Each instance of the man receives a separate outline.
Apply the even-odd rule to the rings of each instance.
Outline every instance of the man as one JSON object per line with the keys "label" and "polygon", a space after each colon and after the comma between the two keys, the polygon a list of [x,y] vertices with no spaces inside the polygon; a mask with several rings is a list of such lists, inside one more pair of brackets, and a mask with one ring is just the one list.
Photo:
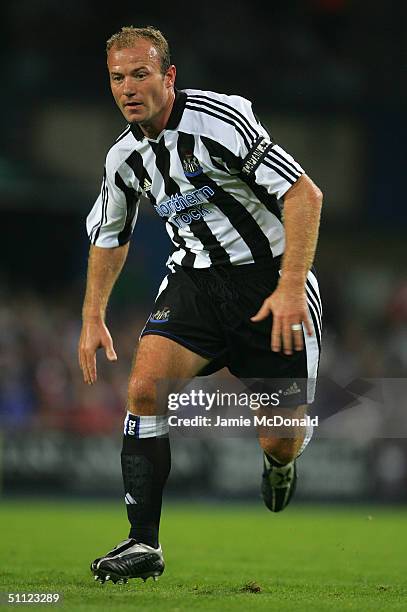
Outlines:
{"label": "man", "polygon": [[[145,194],[164,223],[175,248],[167,264],[169,272],[160,287],[154,308],[143,330],[129,382],[122,454],[122,468],[128,517],[131,525],[129,537],[90,565],[96,580],[123,581],[135,577],[156,577],[164,571],[164,561],[158,538],[163,489],[171,466],[167,417],[158,407],[156,384],[161,380],[178,380],[211,373],[226,365],[239,378],[316,379],[321,331],[321,310],[317,281],[311,269],[317,240],[322,194],[291,156],[273,142],[252,111],[251,103],[242,97],[195,90],[177,91],[175,87],[176,67],[170,63],[168,44],[160,32],[152,28],[125,27],[107,42],[107,60],[113,97],[129,124],[108,153],[100,196],[86,220],[91,243],[79,358],[86,384],[96,382],[96,350],[103,347],[109,360],[116,360],[112,339],[104,321],[110,292],[124,264],[141,194]],[[289,503],[296,481],[295,461],[311,437],[303,429],[283,438],[262,430],[259,437],[264,452],[263,497],[268,509],[279,512]],[[308,388],[294,406],[289,404],[293,416],[303,416],[314,392]],[[278,202],[277,198],[284,198],[284,226]]]}

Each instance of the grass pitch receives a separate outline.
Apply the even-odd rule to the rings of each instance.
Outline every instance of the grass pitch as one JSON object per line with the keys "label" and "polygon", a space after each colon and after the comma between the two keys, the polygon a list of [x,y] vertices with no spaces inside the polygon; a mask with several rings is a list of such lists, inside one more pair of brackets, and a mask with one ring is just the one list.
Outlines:
{"label": "grass pitch", "polygon": [[[161,540],[167,567],[159,581],[130,580],[127,585],[96,584],[91,575],[88,563],[100,553],[104,553],[128,534],[125,510],[119,501],[115,504],[99,502],[93,504],[27,501],[21,502],[3,502],[0,509],[0,521],[2,526],[0,591],[5,592],[60,592],[64,599],[56,608],[72,611],[129,610],[179,611],[190,610],[221,611],[226,610],[331,611],[354,610],[358,612],[378,610],[405,610],[407,597],[405,549],[407,508],[387,509],[374,507],[330,508],[292,505],[281,514],[273,515],[260,504],[251,506],[166,504],[163,513]],[[54,604],[36,605],[35,609],[56,609]]]}

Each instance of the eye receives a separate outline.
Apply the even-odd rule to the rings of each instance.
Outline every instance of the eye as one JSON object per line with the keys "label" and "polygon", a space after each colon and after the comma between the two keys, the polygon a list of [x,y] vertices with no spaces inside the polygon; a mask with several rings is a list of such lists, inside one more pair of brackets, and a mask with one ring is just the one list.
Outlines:
{"label": "eye", "polygon": [[120,75],[111,75],[111,80],[115,82],[120,82],[122,80],[122,76]]}

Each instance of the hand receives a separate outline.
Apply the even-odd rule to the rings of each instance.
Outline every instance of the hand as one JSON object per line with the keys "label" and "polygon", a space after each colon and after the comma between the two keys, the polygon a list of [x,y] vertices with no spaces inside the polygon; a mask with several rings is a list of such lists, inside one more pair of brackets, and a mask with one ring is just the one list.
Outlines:
{"label": "hand", "polygon": [[79,342],[78,353],[80,367],[83,373],[84,382],[88,384],[92,384],[96,382],[97,378],[96,361],[96,351],[102,347],[105,349],[106,356],[109,361],[117,361],[117,356],[114,349],[111,335],[103,320],[99,317],[86,319],[83,322],[82,330]]}
{"label": "hand", "polygon": [[304,346],[302,329],[297,331],[292,330],[292,325],[298,324],[302,323],[309,337],[313,334],[308,312],[305,289],[294,289],[288,285],[279,285],[275,291],[265,300],[256,315],[252,316],[250,321],[257,322],[263,320],[272,314],[273,318],[271,341],[271,347],[272,351],[277,352],[283,351],[285,355],[291,355],[293,351],[302,351]]}

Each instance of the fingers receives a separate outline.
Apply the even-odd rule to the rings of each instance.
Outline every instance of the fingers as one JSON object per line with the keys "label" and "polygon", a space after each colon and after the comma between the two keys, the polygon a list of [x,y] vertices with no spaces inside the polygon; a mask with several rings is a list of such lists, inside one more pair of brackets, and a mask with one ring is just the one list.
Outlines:
{"label": "fingers", "polygon": [[[302,329],[292,329],[292,325],[290,327],[292,332],[291,337],[294,341],[294,350],[299,351],[303,350],[304,346],[304,340],[303,327],[309,337],[313,335],[313,330],[307,313],[304,313],[302,320]],[[293,323],[294,327],[297,323]],[[286,347],[290,345],[285,344]]]}
{"label": "fingers", "polygon": [[289,307],[293,304],[280,303],[276,302],[273,295],[264,301],[258,312],[250,320],[255,323],[265,319],[271,315],[273,316],[271,339],[271,350],[274,352],[282,352],[288,356],[295,352],[304,350],[304,333],[306,332],[308,336],[313,336],[313,330],[306,307]]}
{"label": "fingers", "polygon": [[293,329],[293,327],[298,326],[300,323],[285,319],[282,317],[275,317],[273,321],[271,340],[272,351],[277,352],[283,351],[285,354],[290,355],[294,352],[301,351],[304,349],[304,327],[308,336],[313,336],[313,330],[308,316],[306,313],[302,318],[302,325],[301,329]]}
{"label": "fingers", "polygon": [[84,327],[80,340],[78,353],[79,359],[79,364],[83,374],[84,382],[90,385],[95,383],[97,379],[96,354],[98,348],[104,348],[106,356],[109,361],[116,361],[117,357],[110,334],[106,328],[101,330],[92,326]]}
{"label": "fingers", "polygon": [[105,352],[106,356],[109,361],[115,361],[117,360],[117,356],[114,349],[112,341],[105,347]]}
{"label": "fingers", "polygon": [[79,363],[83,374],[84,382],[90,385],[95,383],[97,379],[96,359],[96,355],[95,351],[85,349],[80,347],[79,352]]}
{"label": "fingers", "polygon": [[271,347],[273,352],[283,352],[287,355],[291,355],[295,351],[300,351],[304,349],[303,338],[303,333],[302,329],[298,330],[293,330],[292,328],[293,322],[287,319],[275,317],[273,321],[271,340]]}
{"label": "fingers", "polygon": [[271,348],[273,352],[280,352],[281,350],[282,321],[281,317],[274,316],[272,325],[271,344]]}
{"label": "fingers", "polygon": [[304,346],[303,337],[303,330],[301,325],[301,329],[297,330],[292,330],[292,328],[290,325],[291,331],[291,336],[293,340],[294,348],[295,351],[299,351],[303,350]]}
{"label": "fingers", "polygon": [[96,353],[92,352],[94,353],[92,354],[87,355],[86,362],[86,377],[85,381],[86,383],[91,385],[95,383],[97,379],[96,358]]}
{"label": "fingers", "polygon": [[282,317],[274,317],[273,321],[271,339],[271,348],[273,352],[283,352],[287,355],[291,355],[293,352],[293,346],[295,351],[302,350],[302,331],[298,332],[294,332],[292,329],[292,322]]}
{"label": "fingers", "polygon": [[293,333],[295,333],[298,337],[299,333],[293,331],[291,327],[292,323],[288,320],[285,320],[282,328],[283,344],[283,350],[284,354],[288,355],[292,355],[292,347]]}
{"label": "fingers", "polygon": [[313,328],[311,324],[310,319],[307,312],[304,315],[303,319],[303,323],[304,325],[308,336],[312,336],[313,334]]}
{"label": "fingers", "polygon": [[267,303],[267,301],[264,301],[261,307],[257,313],[252,318],[251,316],[251,321],[256,322],[263,320],[269,316],[271,312],[271,310]]}

